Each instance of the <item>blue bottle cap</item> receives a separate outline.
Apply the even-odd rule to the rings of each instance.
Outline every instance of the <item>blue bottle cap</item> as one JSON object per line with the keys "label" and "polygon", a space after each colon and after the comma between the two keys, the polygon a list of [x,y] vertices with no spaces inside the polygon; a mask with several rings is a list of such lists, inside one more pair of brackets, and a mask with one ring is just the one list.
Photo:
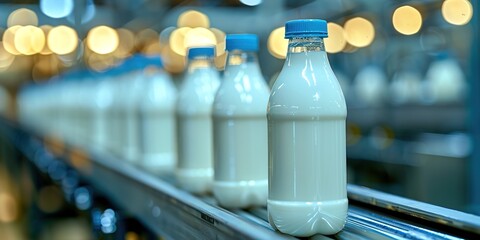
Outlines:
{"label": "blue bottle cap", "polygon": [[229,51],[235,50],[252,51],[258,51],[259,46],[258,39],[257,35],[253,34],[230,34],[226,36],[226,50]]}
{"label": "blue bottle cap", "polygon": [[192,59],[199,56],[212,57],[214,56],[215,52],[215,51],[214,47],[194,47],[188,49],[188,58],[191,59]]}
{"label": "blue bottle cap", "polygon": [[285,38],[289,39],[296,37],[328,37],[327,24],[326,20],[316,19],[300,19],[298,20],[294,20],[288,21],[285,25]]}

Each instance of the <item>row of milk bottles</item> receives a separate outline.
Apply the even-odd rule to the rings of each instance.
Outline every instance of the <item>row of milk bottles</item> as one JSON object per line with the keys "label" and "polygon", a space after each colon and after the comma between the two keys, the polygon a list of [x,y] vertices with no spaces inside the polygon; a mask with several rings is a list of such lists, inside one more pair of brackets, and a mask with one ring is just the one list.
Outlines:
{"label": "row of milk bottles", "polygon": [[[120,66],[100,75],[96,75],[86,72],[73,73],[61,80],[58,76],[47,83],[24,88],[18,97],[19,120],[44,134],[49,134],[62,139],[72,144],[114,153],[129,161],[149,164],[154,163],[151,170],[172,170],[175,165],[175,158],[174,143],[169,139],[174,139],[175,133],[175,119],[172,115],[176,99],[176,90],[169,75],[159,67],[161,63],[160,58],[152,58],[138,55],[129,59]],[[151,126],[152,121],[158,123]]]}
{"label": "row of milk bottles", "polygon": [[227,63],[223,80],[213,64],[215,52],[213,47],[197,47],[188,49],[188,66],[178,91],[168,75],[159,66],[158,60],[137,56],[124,63],[125,67],[112,70],[101,79],[87,77],[74,81],[54,81],[46,85],[24,90],[19,97],[21,120],[43,131],[54,134],[73,143],[110,151],[155,172],[174,171],[178,187],[197,194],[212,192],[220,205],[230,208],[241,208],[267,205],[270,224],[279,231],[296,236],[310,236],[316,234],[334,234],[343,228],[347,216],[345,131],[346,105],[341,88],[329,64],[323,40],[328,35],[326,21],[313,19],[287,21],[285,38],[289,39],[288,54],[282,70],[270,90],[261,73],[256,54],[259,48],[257,36],[252,34],[233,34],[226,37]]}
{"label": "row of milk bottles", "polygon": [[460,65],[451,55],[446,52],[441,52],[436,55],[423,77],[417,66],[412,65],[416,63],[403,63],[408,67],[403,67],[397,70],[390,81],[382,68],[374,64],[369,64],[358,71],[350,85],[347,77],[343,74],[337,74],[348,102],[357,105],[367,107],[377,107],[390,104],[395,105],[415,104],[421,105],[457,103],[464,101],[467,88],[467,83],[463,72]]}

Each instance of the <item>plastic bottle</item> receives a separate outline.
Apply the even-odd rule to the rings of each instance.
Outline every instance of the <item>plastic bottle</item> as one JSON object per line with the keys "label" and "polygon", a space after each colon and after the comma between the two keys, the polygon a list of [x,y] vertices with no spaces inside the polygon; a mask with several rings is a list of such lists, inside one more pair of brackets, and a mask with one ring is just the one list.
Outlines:
{"label": "plastic bottle", "polygon": [[355,95],[360,102],[366,106],[371,107],[377,107],[383,105],[386,99],[387,94],[388,90],[387,78],[383,70],[379,66],[371,64],[366,66],[358,72],[354,79],[353,88]]}
{"label": "plastic bottle", "polygon": [[213,144],[212,121],[211,116],[213,100],[220,83],[219,75],[213,64],[214,51],[213,47],[189,48],[188,54],[189,62],[186,77],[180,89],[176,109],[178,128],[178,149],[177,182],[180,187],[188,191],[195,193],[204,193],[210,191],[213,180]]}
{"label": "plastic bottle", "polygon": [[265,206],[268,192],[268,150],[266,109],[270,92],[265,80],[262,75],[257,61],[258,39],[255,34],[235,34],[226,36],[226,49],[228,53],[227,64],[223,81],[216,95],[213,106],[214,158],[214,179],[213,192],[220,205],[227,207]]}
{"label": "plastic bottle", "polygon": [[458,102],[463,100],[466,90],[466,83],[465,76],[458,62],[447,52],[442,52],[437,55],[435,60],[430,65],[426,73],[424,84],[425,102],[430,103],[445,103]]}
{"label": "plastic bottle", "polygon": [[139,106],[140,112],[140,121],[141,133],[140,139],[141,145],[142,165],[148,170],[155,173],[173,172],[175,168],[177,159],[176,136],[175,111],[175,107],[177,92],[170,76],[162,68],[162,60],[158,57],[154,58],[150,57],[146,59],[147,63],[144,73],[143,95],[140,100]]}
{"label": "plastic bottle", "polygon": [[92,147],[99,151],[104,151],[110,148],[109,144],[110,140],[109,126],[109,125],[113,123],[109,121],[108,116],[108,110],[112,107],[113,101],[113,96],[114,92],[112,87],[112,83],[113,79],[112,70],[110,70],[98,77],[97,78],[96,84],[94,89],[92,89],[93,93],[93,103],[91,111],[92,117],[92,131]]}
{"label": "plastic bottle", "polygon": [[345,123],[347,111],[344,97],[340,86],[330,66],[322,39],[328,35],[326,21],[313,19],[287,21],[285,37],[289,40],[287,59],[273,87],[269,100],[267,113],[269,141],[269,193],[267,205],[270,225],[282,232],[296,236],[310,236],[316,234],[334,234],[342,229],[346,220],[348,204],[346,189],[346,128]]}

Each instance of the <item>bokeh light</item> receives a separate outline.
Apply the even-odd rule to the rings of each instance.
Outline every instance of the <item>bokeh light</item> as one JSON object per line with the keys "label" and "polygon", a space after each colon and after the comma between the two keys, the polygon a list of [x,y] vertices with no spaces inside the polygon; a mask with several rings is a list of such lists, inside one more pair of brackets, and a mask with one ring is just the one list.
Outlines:
{"label": "bokeh light", "polygon": [[23,26],[18,29],[15,34],[14,41],[14,45],[18,52],[25,55],[32,55],[38,53],[43,50],[46,41],[44,33],[40,28],[33,26]]}
{"label": "bokeh light", "polygon": [[154,40],[157,41],[159,36],[158,32],[152,29],[148,28],[147,28],[138,32],[135,36],[135,47],[139,50],[143,49],[145,46],[147,44]]}
{"label": "bokeh light", "polygon": [[13,195],[9,193],[1,192],[0,195],[0,222],[4,222],[6,223],[15,221],[18,217],[18,205],[16,200],[13,196]]}
{"label": "bokeh light", "polygon": [[15,26],[12,26],[10,27],[4,32],[2,40],[3,40],[3,45],[6,51],[12,54],[16,55],[20,55],[20,54],[15,47],[15,42],[14,44],[15,36],[15,35],[18,29],[22,27],[18,25]]}
{"label": "bokeh light", "polygon": [[343,27],[335,23],[329,23],[327,24],[328,32],[328,38],[325,38],[324,40],[326,51],[330,53],[335,53],[339,52],[343,50],[346,44],[346,40],[344,31]]}
{"label": "bokeh light", "polygon": [[29,9],[24,8],[20,8],[12,12],[8,17],[7,22],[7,26],[9,27],[17,25],[25,26],[28,25],[37,26],[38,24],[38,18],[36,14],[36,13]]}
{"label": "bokeh light", "polygon": [[445,20],[449,23],[455,25],[464,25],[468,23],[471,19],[473,15],[473,8],[471,3],[467,0],[445,0],[442,5],[442,14]]}
{"label": "bokeh light", "polygon": [[120,28],[116,30],[119,37],[119,44],[117,48],[114,53],[116,57],[123,58],[130,56],[135,46],[135,36],[132,31],[129,30],[124,28]]}
{"label": "bokeh light", "polygon": [[53,52],[60,55],[67,54],[73,52],[77,48],[78,44],[78,39],[77,32],[73,29],[64,25],[53,28],[48,34],[47,41],[48,47]]}
{"label": "bokeh light", "polygon": [[159,36],[159,40],[162,45],[168,45],[169,43],[170,36],[172,33],[176,28],[174,27],[168,27],[166,28],[160,32]]}
{"label": "bokeh light", "polygon": [[168,45],[163,48],[162,49],[161,54],[164,65],[164,67],[168,72],[173,73],[180,73],[184,70],[186,62],[186,61],[185,57],[177,53],[172,49],[170,45]]}
{"label": "bokeh light", "polygon": [[400,33],[406,35],[411,35],[417,33],[420,29],[422,25],[422,18],[421,14],[418,10],[413,7],[406,5],[408,6],[403,6],[396,9],[393,14],[392,18],[392,22],[395,29]]}
{"label": "bokeh light", "polygon": [[271,32],[268,39],[268,49],[269,51],[275,58],[284,59],[286,56],[288,48],[288,40],[284,38],[285,32],[285,28],[283,27],[279,27]]}
{"label": "bokeh light", "polygon": [[87,45],[89,49],[96,53],[101,54],[107,54],[115,51],[119,44],[119,36],[115,30],[107,26],[98,26],[91,29],[87,36]]}
{"label": "bokeh light", "polygon": [[183,27],[175,30],[170,34],[169,43],[170,48],[177,54],[183,56],[187,55],[186,54],[185,37],[187,33],[192,29],[188,27]]}
{"label": "bokeh light", "polygon": [[44,33],[44,34],[46,37],[46,44],[44,44],[44,48],[40,51],[40,54],[44,55],[48,55],[53,53],[48,46],[48,35],[51,29],[53,29],[53,27],[49,25],[44,25],[40,26],[40,28]]}
{"label": "bokeh light", "polygon": [[193,10],[189,10],[181,14],[178,18],[177,23],[177,27],[181,28],[184,27],[196,28],[197,27],[209,28],[210,26],[210,21],[208,17],[204,14],[198,11]]}
{"label": "bokeh light", "polygon": [[43,13],[48,16],[52,18],[62,18],[67,16],[71,14],[73,10],[74,6],[74,1],[72,0],[40,0],[40,8]]}
{"label": "bokeh light", "polygon": [[348,43],[356,47],[365,47],[369,45],[373,42],[375,35],[375,30],[373,24],[368,20],[364,18],[360,17],[356,17],[347,21],[344,26],[345,34],[346,39]]}
{"label": "bokeh light", "polygon": [[192,29],[187,32],[186,32],[184,40],[184,46],[187,48],[203,46],[215,46],[217,43],[216,37],[214,33],[208,29],[206,28],[198,27]]}
{"label": "bokeh light", "polygon": [[15,59],[15,55],[12,54],[5,50],[4,46],[3,45],[1,41],[0,43],[0,71],[3,71],[8,69],[11,65]]}
{"label": "bokeh light", "polygon": [[217,44],[216,47],[216,55],[219,56],[224,54],[225,52],[226,44],[225,39],[226,35],[222,30],[215,28],[210,28],[210,32],[211,30],[214,34],[216,39]]}

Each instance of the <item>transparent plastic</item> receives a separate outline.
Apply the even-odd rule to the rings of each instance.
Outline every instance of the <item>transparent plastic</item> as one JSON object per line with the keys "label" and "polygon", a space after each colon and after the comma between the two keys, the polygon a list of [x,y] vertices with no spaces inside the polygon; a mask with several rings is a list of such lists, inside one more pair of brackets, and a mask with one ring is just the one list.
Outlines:
{"label": "transparent plastic", "polygon": [[273,86],[267,110],[269,142],[269,193],[267,205],[270,224],[279,231],[296,236],[310,236],[316,234],[333,234],[339,232],[344,226],[347,214],[348,203],[346,191],[346,154],[345,123],[347,111],[344,97],[340,86],[329,64],[323,41],[321,37],[290,38],[287,57],[282,70]]}
{"label": "transparent plastic", "polygon": [[177,184],[182,188],[193,193],[201,194],[211,191],[213,179],[213,135],[211,114],[214,97],[220,84],[219,75],[213,64],[213,58],[200,56],[190,60],[186,77],[180,89],[176,109],[177,118],[178,156],[178,161],[176,174],[177,180]]}
{"label": "transparent plastic", "polygon": [[238,208],[252,206],[266,206],[268,189],[267,148],[268,148],[266,110],[270,91],[261,73],[255,52],[247,52],[235,50],[229,53],[224,79],[216,95],[213,107],[214,135],[214,182],[213,189],[214,195],[221,205],[225,207]]}

